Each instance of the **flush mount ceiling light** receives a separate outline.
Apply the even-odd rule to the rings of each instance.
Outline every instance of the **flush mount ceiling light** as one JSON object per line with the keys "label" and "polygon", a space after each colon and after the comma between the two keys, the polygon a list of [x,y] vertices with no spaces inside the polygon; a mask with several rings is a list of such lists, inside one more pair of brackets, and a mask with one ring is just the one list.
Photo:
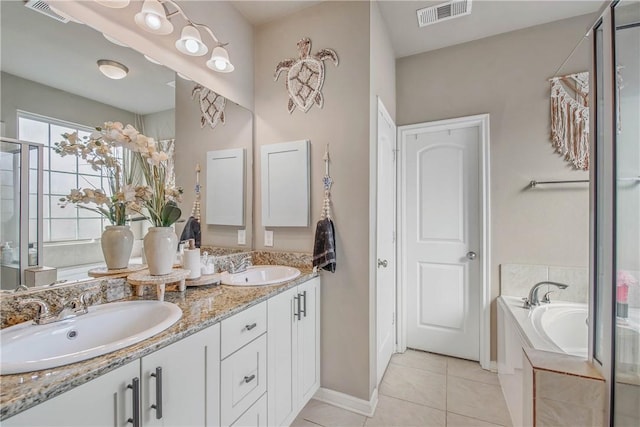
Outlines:
{"label": "flush mount ceiling light", "polygon": [[208,51],[208,47],[202,42],[200,34],[196,27],[192,25],[186,25],[182,30],[180,39],[176,41],[175,46],[182,53],[192,56],[204,56]]}
{"label": "flush mount ceiling light", "polygon": [[97,61],[98,68],[106,77],[117,80],[126,77],[129,71],[127,67],[120,63],[112,60],[101,59]]}
{"label": "flush mount ceiling light", "polygon": [[[210,48],[202,41],[201,32],[206,32],[214,42],[214,46],[211,58],[205,64],[212,70],[225,73],[232,72],[235,68],[229,58],[229,54],[225,47],[228,43],[220,42],[211,29],[206,25],[198,23],[190,19],[175,0],[144,0],[140,12],[136,14],[134,20],[139,27],[151,33],[159,35],[167,35],[173,32],[173,25],[170,20],[179,15],[186,23],[181,32],[181,36],[175,43],[176,49],[185,55],[194,56],[202,56],[207,54]],[[109,7],[117,7],[112,4],[121,3],[116,0],[110,1],[104,0],[98,2]]]}
{"label": "flush mount ceiling light", "polygon": [[164,6],[157,0],[145,0],[142,7],[141,11],[135,15],[134,20],[139,27],[151,33],[161,35],[166,35],[173,32],[173,26],[169,20]]}
{"label": "flush mount ceiling light", "polygon": [[222,46],[217,46],[213,51],[210,59],[206,63],[207,67],[215,71],[226,73],[234,71],[234,67],[229,60],[228,51]]}
{"label": "flush mount ceiling light", "polygon": [[123,8],[129,5],[130,1],[131,0],[96,0],[96,2],[104,6],[111,8]]}

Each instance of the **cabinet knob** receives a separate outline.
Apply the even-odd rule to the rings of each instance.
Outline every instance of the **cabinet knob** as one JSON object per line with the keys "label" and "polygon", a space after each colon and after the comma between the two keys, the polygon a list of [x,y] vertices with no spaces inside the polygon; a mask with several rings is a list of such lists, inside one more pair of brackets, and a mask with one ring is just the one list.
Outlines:
{"label": "cabinet knob", "polygon": [[388,266],[388,262],[385,258],[385,260],[378,259],[377,262],[378,269],[380,267],[386,268]]}
{"label": "cabinet knob", "polygon": [[471,251],[467,253],[466,256],[469,260],[475,260],[477,256],[477,254],[475,252]]}

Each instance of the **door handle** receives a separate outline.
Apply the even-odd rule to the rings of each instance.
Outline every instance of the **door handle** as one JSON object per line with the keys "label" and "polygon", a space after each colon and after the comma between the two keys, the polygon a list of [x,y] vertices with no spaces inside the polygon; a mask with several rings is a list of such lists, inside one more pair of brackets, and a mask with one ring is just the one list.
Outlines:
{"label": "door handle", "polygon": [[477,256],[477,254],[475,252],[471,251],[469,251],[466,255],[466,257],[470,260],[475,260]]}
{"label": "door handle", "polygon": [[155,377],[156,381],[156,404],[151,405],[151,408],[156,410],[156,419],[161,419],[163,414],[162,415],[163,410],[162,399],[163,401],[162,394],[163,396],[162,387],[162,368],[157,366],[155,373],[151,373],[151,377]]}
{"label": "door handle", "polygon": [[[293,316],[294,320],[300,320],[300,298],[299,294],[293,297],[294,301],[293,308]],[[296,307],[298,311],[296,313]]]}
{"label": "door handle", "polygon": [[303,306],[302,310],[301,311],[306,318],[307,314],[307,292],[306,290],[301,294],[299,294],[299,297],[304,299]]}
{"label": "door handle", "polygon": [[388,262],[385,258],[385,260],[378,259],[377,262],[378,269],[380,267],[386,268],[388,266]]}
{"label": "door handle", "polygon": [[140,390],[139,377],[132,378],[132,384],[127,385],[127,389],[132,389],[132,396],[133,416],[127,420],[127,423],[133,424],[133,427],[140,427]]}

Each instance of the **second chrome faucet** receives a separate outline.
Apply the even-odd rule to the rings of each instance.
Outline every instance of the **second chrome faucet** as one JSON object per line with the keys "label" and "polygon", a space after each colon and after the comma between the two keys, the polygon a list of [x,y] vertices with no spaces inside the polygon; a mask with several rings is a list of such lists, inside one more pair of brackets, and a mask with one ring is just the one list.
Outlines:
{"label": "second chrome faucet", "polygon": [[43,325],[64,320],[82,315],[88,313],[88,305],[89,293],[84,293],[79,296],[67,301],[61,301],[60,308],[55,314],[49,305],[44,300],[37,298],[26,298],[19,301],[19,305],[23,306],[30,305],[37,305],[38,310],[34,318],[34,324]]}

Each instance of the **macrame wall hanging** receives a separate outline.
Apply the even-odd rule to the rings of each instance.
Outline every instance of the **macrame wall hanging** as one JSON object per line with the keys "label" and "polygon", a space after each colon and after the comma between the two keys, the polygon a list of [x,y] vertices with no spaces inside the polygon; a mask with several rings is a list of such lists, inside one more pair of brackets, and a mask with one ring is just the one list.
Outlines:
{"label": "macrame wall hanging", "polygon": [[289,113],[292,113],[296,107],[306,113],[314,103],[321,109],[323,106],[323,99],[322,88],[324,81],[324,76],[325,70],[323,61],[330,59],[337,66],[339,62],[338,57],[335,51],[331,49],[322,49],[315,54],[311,54],[311,40],[308,38],[304,38],[297,43],[299,58],[291,58],[280,62],[276,67],[274,76],[274,80],[277,81],[281,72],[287,70],[286,83],[286,87],[289,95],[288,108]]}
{"label": "macrame wall hanging", "polygon": [[213,130],[220,121],[223,125],[225,122],[225,116],[224,111],[226,104],[226,98],[209,89],[197,84],[192,91],[192,99],[195,99],[196,95],[199,95],[199,101],[201,113],[201,128],[203,128],[207,123]]}
{"label": "macrame wall hanging", "polygon": [[551,140],[555,150],[559,153],[577,169],[584,170],[589,170],[589,154],[590,150],[589,139],[589,109],[588,105],[589,95],[589,75],[587,71],[575,74],[551,78]]}

